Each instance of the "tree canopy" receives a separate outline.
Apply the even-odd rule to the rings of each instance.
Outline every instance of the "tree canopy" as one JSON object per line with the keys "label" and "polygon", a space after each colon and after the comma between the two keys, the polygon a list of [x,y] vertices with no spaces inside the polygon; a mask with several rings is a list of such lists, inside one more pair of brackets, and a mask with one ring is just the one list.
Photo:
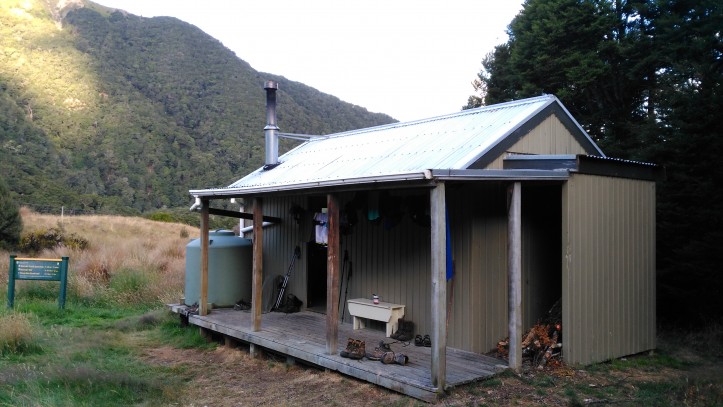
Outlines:
{"label": "tree canopy", "polygon": [[512,100],[546,93],[558,96],[571,113],[609,156],[653,162],[667,167],[667,180],[658,184],[658,237],[659,305],[664,318],[701,322],[716,317],[723,304],[719,294],[723,285],[716,276],[723,256],[718,248],[723,237],[723,171],[718,163],[723,152],[723,133],[720,116],[723,111],[722,83],[723,57],[723,5],[717,0],[526,0],[522,10],[508,27],[509,40],[484,58],[475,85],[477,93],[469,98],[466,108]]}

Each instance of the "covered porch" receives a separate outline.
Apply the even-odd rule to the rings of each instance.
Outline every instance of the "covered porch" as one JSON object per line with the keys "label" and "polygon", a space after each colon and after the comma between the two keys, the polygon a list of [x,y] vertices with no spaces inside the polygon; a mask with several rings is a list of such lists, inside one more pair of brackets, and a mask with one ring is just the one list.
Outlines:
{"label": "covered porch", "polygon": [[[290,362],[299,362],[331,370],[390,389],[421,400],[434,401],[439,394],[438,389],[432,382],[431,364],[432,348],[415,346],[412,340],[406,347],[404,343],[394,343],[390,346],[394,352],[407,354],[409,361],[406,365],[388,364],[366,359],[356,360],[340,357],[339,352],[345,348],[347,338],[365,340],[367,350],[371,351],[383,339],[387,344],[396,341],[385,337],[384,331],[370,328],[354,330],[351,323],[339,323],[337,350],[332,355],[327,351],[326,318],[323,314],[307,311],[288,314],[272,312],[263,315],[263,321],[259,330],[253,330],[253,313],[229,309],[215,309],[206,316],[194,315],[189,316],[189,323],[203,330],[222,335],[225,341],[249,344],[254,352],[258,349],[287,356]],[[507,367],[505,361],[466,351],[446,347],[446,387],[450,388],[486,378]],[[179,314],[186,306],[171,304],[169,309]]]}
{"label": "covered porch", "polygon": [[[349,202],[350,191],[327,190],[325,195],[302,201],[303,195],[290,198],[278,194],[243,196],[252,213],[232,213],[211,208],[211,199],[224,198],[223,193],[201,198],[197,201],[201,214],[201,286],[198,313],[189,322],[200,327],[316,365],[343,373],[424,400],[435,399],[451,387],[488,377],[508,366],[518,370],[521,366],[521,354],[513,347],[509,362],[487,358],[483,354],[497,343],[482,350],[448,346],[450,324],[475,330],[484,323],[499,329],[507,324],[508,331],[500,330],[495,337],[521,338],[521,178],[496,180],[480,191],[488,200],[492,193],[503,206],[494,209],[495,229],[506,235],[508,244],[494,257],[500,259],[498,268],[508,275],[496,283],[494,290],[509,285],[504,307],[497,296],[498,310],[507,317],[508,324],[495,312],[490,320],[480,316],[469,321],[467,302],[459,304],[457,313],[452,314],[452,293],[448,291],[448,274],[451,245],[446,244],[450,228],[447,220],[448,184],[453,185],[453,201],[460,205],[471,196],[456,176],[447,174],[434,182],[427,180],[416,183],[392,183],[397,189],[425,207],[429,221],[426,227],[408,224],[392,231],[370,226],[346,237],[342,251],[340,224],[343,202]],[[430,348],[407,346],[403,350],[412,360],[409,366],[387,365],[352,361],[340,356],[348,338],[365,340],[370,352],[385,336],[385,332],[378,330],[352,330],[352,325],[344,323],[341,298],[342,255],[351,246],[357,254],[355,283],[358,287],[375,278],[396,278],[405,290],[395,293],[388,289],[383,297],[407,306],[406,318],[417,321],[417,333],[428,333],[431,338]],[[266,264],[276,261],[305,235],[305,228],[287,218],[297,200],[308,208],[315,199],[321,201],[327,211],[328,242],[323,260],[324,278],[315,285],[325,292],[325,306],[307,309],[303,314],[314,323],[297,316],[274,313],[262,314],[263,282],[270,269],[279,270]],[[208,308],[208,265],[209,243],[208,218],[210,214],[250,218],[253,238],[252,257],[251,306],[250,313]],[[524,181],[558,180],[560,175],[546,173],[523,177]],[[265,229],[264,223],[272,219],[282,219],[275,228]],[[351,299],[373,291],[368,288],[357,288]],[[382,262],[368,263],[380,258],[395,259],[393,265]],[[377,279],[376,288],[396,284]],[[389,244],[392,235],[405,245]],[[476,205],[477,213],[488,214],[488,210]],[[308,275],[301,274],[301,283],[308,283]],[[472,272],[459,270],[459,279]],[[460,222],[469,222],[470,218],[460,218]],[[309,307],[311,300],[307,297],[304,302]],[[379,247],[372,246],[370,242],[380,243]]]}

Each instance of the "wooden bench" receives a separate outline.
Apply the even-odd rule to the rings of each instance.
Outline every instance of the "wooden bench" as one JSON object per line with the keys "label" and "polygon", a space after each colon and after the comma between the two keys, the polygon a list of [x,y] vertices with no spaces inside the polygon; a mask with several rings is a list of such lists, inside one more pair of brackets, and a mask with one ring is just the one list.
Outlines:
{"label": "wooden bench", "polygon": [[386,323],[386,337],[390,337],[398,328],[398,320],[404,316],[405,312],[405,305],[381,302],[375,305],[371,299],[360,298],[347,300],[349,313],[353,316],[353,329],[357,330],[365,327],[365,319],[380,321]]}

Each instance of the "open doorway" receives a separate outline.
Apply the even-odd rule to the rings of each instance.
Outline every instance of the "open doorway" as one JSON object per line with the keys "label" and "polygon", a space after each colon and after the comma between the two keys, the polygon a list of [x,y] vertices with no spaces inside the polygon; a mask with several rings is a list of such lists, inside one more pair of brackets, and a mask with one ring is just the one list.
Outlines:
{"label": "open doorway", "polygon": [[308,242],[306,250],[307,252],[307,306],[310,310],[318,312],[325,313],[326,307],[327,261],[327,247],[313,242]]}
{"label": "open doorway", "polygon": [[561,299],[562,291],[562,264],[561,260],[562,246],[562,232],[561,228],[562,214],[561,186],[556,184],[546,185],[524,185],[522,194],[523,260],[523,321],[525,329],[548,317],[548,313],[557,303]]}
{"label": "open doorway", "polygon": [[327,292],[326,288],[327,284],[327,246],[317,242],[318,238],[316,230],[320,225],[318,221],[320,214],[325,213],[326,199],[324,196],[315,196],[309,198],[309,209],[311,207],[314,214],[310,241],[306,243],[307,275],[307,307],[309,310],[322,313],[326,313]]}

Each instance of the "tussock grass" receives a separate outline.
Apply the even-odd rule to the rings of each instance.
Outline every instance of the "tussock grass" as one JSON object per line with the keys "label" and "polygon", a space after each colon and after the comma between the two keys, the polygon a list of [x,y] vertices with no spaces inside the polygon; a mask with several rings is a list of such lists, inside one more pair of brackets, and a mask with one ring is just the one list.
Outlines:
{"label": "tussock grass", "polygon": [[[32,233],[45,230],[59,229],[70,235],[77,236],[89,242],[87,247],[61,245],[32,254],[32,257],[49,258],[69,257],[68,301],[99,306],[147,307],[176,301],[182,296],[185,270],[185,247],[190,239],[199,236],[199,230],[187,225],[153,221],[141,218],[116,216],[64,216],[38,214],[22,207],[20,211],[25,227],[24,233]],[[16,301],[26,297],[46,299],[57,298],[57,287],[47,282],[19,281],[16,287]],[[0,252],[0,284],[0,289],[7,287],[8,258],[10,253]],[[20,256],[31,256],[27,253],[15,253]]]}
{"label": "tussock grass", "polygon": [[11,313],[4,315],[0,315],[0,355],[11,353],[9,354],[20,353],[32,349],[36,346],[35,341],[35,336],[33,327],[30,321],[26,315],[19,313]]}
{"label": "tussock grass", "polygon": [[[63,217],[37,214],[22,208],[21,214],[27,232],[55,229],[88,240],[86,247],[62,245],[35,253],[11,253],[0,251],[0,291],[6,291],[10,254],[26,257],[46,258],[69,257],[68,290],[65,310],[58,309],[59,282],[42,281],[16,281],[15,310],[0,309],[0,406],[33,405],[172,405],[177,403],[184,378],[178,376],[177,368],[146,362],[145,347],[162,344],[178,347],[212,349],[217,345],[207,343],[196,329],[181,329],[178,317],[164,309],[163,304],[177,301],[183,291],[185,268],[185,248],[191,235],[199,231],[188,226],[117,216],[81,216]],[[28,352],[34,348],[43,352]]]}

